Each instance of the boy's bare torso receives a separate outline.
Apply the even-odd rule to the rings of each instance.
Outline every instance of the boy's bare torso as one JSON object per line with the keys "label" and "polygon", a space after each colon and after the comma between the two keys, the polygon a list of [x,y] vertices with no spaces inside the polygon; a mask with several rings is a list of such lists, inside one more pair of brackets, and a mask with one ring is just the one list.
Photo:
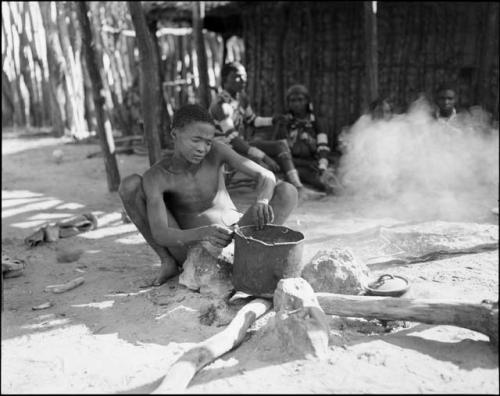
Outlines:
{"label": "boy's bare torso", "polygon": [[164,195],[167,208],[177,221],[181,229],[195,228],[216,223],[229,226],[237,222],[241,215],[237,210],[228,193],[224,181],[223,164],[214,146],[204,159],[196,166],[189,170],[184,169],[178,170],[174,168],[171,159],[163,159],[147,171],[152,174],[158,188]]}

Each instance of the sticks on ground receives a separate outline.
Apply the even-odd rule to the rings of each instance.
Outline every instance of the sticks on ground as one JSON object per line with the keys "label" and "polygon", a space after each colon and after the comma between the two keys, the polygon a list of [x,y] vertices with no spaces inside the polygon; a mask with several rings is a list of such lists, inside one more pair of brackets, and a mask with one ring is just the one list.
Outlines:
{"label": "sticks on ground", "polygon": [[188,385],[196,373],[205,366],[232,349],[237,346],[242,342],[247,330],[256,319],[266,313],[272,306],[272,302],[264,299],[255,299],[241,308],[228,326],[221,332],[194,346],[183,354],[170,368],[162,383],[151,393],[173,393],[182,392]]}

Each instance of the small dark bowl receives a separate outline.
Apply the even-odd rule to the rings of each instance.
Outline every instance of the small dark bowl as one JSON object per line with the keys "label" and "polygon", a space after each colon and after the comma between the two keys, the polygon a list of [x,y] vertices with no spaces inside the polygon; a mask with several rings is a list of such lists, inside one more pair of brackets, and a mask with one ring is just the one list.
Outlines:
{"label": "small dark bowl", "polygon": [[387,274],[383,274],[375,281],[370,283],[366,288],[366,295],[398,297],[401,296],[407,292],[410,288],[409,281],[405,278],[401,276],[397,275]]}

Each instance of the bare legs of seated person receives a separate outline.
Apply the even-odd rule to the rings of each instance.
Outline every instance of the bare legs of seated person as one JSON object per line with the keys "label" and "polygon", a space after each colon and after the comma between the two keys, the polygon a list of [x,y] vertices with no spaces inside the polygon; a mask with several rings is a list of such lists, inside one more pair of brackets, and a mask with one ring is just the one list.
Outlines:
{"label": "bare legs of seated person", "polygon": [[283,140],[270,141],[266,140],[257,140],[249,143],[251,145],[257,147],[269,156],[276,160],[282,170],[285,174],[286,179],[297,188],[298,192],[299,201],[319,199],[325,196],[325,193],[313,190],[303,185],[299,173],[294,164],[290,150],[287,142],[283,138]]}

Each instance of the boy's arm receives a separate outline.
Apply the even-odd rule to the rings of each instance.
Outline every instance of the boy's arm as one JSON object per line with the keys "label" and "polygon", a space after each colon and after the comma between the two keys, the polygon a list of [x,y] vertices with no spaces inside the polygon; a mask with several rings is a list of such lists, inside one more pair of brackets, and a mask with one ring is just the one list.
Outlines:
{"label": "boy's arm", "polygon": [[156,170],[150,170],[145,173],[143,177],[143,187],[146,197],[147,216],[153,238],[155,242],[162,246],[178,246],[199,240],[196,229],[183,230],[169,227],[168,222],[167,210],[163,198],[163,191],[160,187],[160,183],[155,175]]}
{"label": "boy's arm", "polygon": [[[248,144],[242,137],[240,137],[238,132],[235,128],[232,118],[233,109],[229,104],[222,101],[217,101],[211,105],[209,110],[211,115],[217,123],[224,137],[224,141],[230,145],[238,153],[242,155],[247,156],[258,161],[261,160],[273,169],[277,171],[279,170],[279,166],[268,156],[261,150]],[[248,106],[252,115],[254,113],[249,106]]]}
{"label": "boy's arm", "polygon": [[258,191],[257,198],[257,202],[264,202],[267,204],[272,198],[276,181],[274,173],[257,164],[257,163],[247,158],[240,155],[228,146],[215,141],[212,150],[216,150],[221,159],[222,162],[227,162],[232,167],[257,180],[257,187]]}

